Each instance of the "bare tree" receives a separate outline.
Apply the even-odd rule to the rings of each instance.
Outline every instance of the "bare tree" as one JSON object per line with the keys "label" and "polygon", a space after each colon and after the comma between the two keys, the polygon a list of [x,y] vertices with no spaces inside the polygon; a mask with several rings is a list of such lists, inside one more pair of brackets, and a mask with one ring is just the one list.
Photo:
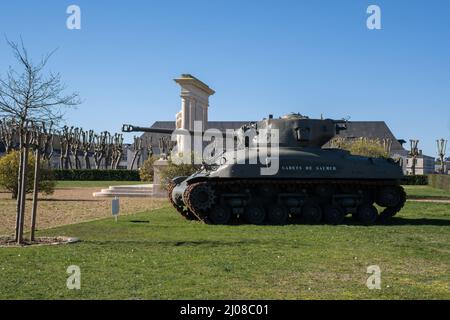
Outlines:
{"label": "bare tree", "polygon": [[153,148],[152,141],[153,143],[153,138],[151,135],[149,138],[148,137],[146,141],[147,157],[149,158],[153,157]]}
{"label": "bare tree", "polygon": [[133,159],[131,165],[131,169],[132,171],[136,162],[137,162],[137,168],[139,168],[139,165],[141,154],[144,148],[143,143],[143,139],[140,137],[134,136],[134,141],[133,146],[134,154]]}
{"label": "bare tree", "polygon": [[71,151],[74,158],[75,168],[76,169],[81,169],[81,162],[78,156],[81,148],[81,132],[80,128],[75,128],[72,133],[71,138]]}
{"label": "bare tree", "polygon": [[445,158],[447,146],[447,143],[448,141],[442,138],[443,139],[437,140],[438,154],[440,161],[441,168],[440,169],[440,173],[444,174],[446,165],[445,164]]}
{"label": "bare tree", "polygon": [[109,133],[105,131],[98,135],[94,135],[94,160],[96,168],[96,169],[100,169],[101,164],[106,154],[106,151]]}
{"label": "bare tree", "polygon": [[121,160],[123,153],[123,135],[121,134],[116,133],[114,136],[113,147],[113,161],[112,168],[116,170],[117,170]]}
{"label": "bare tree", "polygon": [[91,169],[90,158],[90,154],[92,151],[94,143],[94,132],[93,130],[85,131],[82,130],[81,139],[82,139],[81,146],[85,163],[85,168],[87,169]]}
{"label": "bare tree", "polygon": [[391,153],[392,146],[393,142],[392,139],[386,138],[384,139],[382,139],[381,142],[387,154],[390,155]]}
{"label": "bare tree", "polygon": [[2,142],[5,148],[5,152],[8,153],[12,150],[14,149],[17,136],[18,128],[17,123],[13,120],[15,119],[10,120],[4,119],[0,121],[0,142]]}
{"label": "bare tree", "polygon": [[73,137],[73,127],[63,126],[62,131],[59,135],[60,145],[60,169],[72,169],[72,162],[70,157],[72,145]]}
{"label": "bare tree", "polygon": [[[10,66],[4,77],[0,77],[0,115],[15,120],[18,125],[19,150],[21,150],[21,154],[18,178],[19,189],[23,191],[23,177],[26,177],[26,159],[28,155],[29,141],[27,137],[29,133],[28,127],[30,122],[45,122],[43,123],[57,122],[63,118],[63,107],[74,106],[80,103],[78,93],[64,94],[65,87],[62,83],[60,75],[49,72],[45,75],[44,70],[48,62],[54,51],[44,56],[38,63],[34,63],[29,56],[22,40],[20,44],[7,40],[15,58],[19,64],[21,71],[16,71]],[[25,195],[19,191],[17,209],[16,240],[20,245],[23,241],[23,228],[17,227],[23,224],[25,204]]]}
{"label": "bare tree", "polygon": [[416,175],[416,172],[417,158],[419,154],[419,151],[418,146],[419,140],[410,140],[410,143],[411,149],[409,154],[411,158],[412,162],[411,167],[412,175]]}
{"label": "bare tree", "polygon": [[51,167],[51,161],[54,151],[54,136],[53,123],[52,120],[47,128],[47,126],[44,121],[42,124],[43,141],[42,154],[43,160],[47,162],[48,166]]}
{"label": "bare tree", "polygon": [[112,167],[113,149],[113,136],[108,132],[107,132],[105,148],[105,150],[104,155],[105,153],[104,162],[104,169],[109,169],[107,168],[111,165]]}

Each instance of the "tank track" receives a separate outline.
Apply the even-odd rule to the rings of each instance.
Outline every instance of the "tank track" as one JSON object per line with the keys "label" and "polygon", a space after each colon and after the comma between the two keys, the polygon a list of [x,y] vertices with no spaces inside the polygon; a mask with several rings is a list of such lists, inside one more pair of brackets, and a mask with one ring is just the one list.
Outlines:
{"label": "tank track", "polygon": [[173,189],[175,188],[176,184],[172,182],[170,182],[170,183],[168,186],[168,197],[170,202],[173,206],[179,213],[179,214],[187,220],[197,220],[197,217],[192,214],[187,208],[178,205],[173,201],[172,196]]}
{"label": "tank track", "polygon": [[399,191],[400,189],[400,194],[401,200],[400,204],[394,207],[386,207],[380,214],[378,218],[378,221],[382,223],[386,222],[388,220],[396,215],[404,206],[405,205],[407,196],[405,191],[404,191],[403,187],[400,186]]}
{"label": "tank track", "polygon": [[[195,203],[196,199],[192,197],[193,191],[197,187],[205,185],[209,186],[214,190],[219,190],[218,194],[222,194],[224,190],[239,190],[235,193],[247,192],[251,198],[254,191],[260,191],[263,186],[271,190],[277,190],[271,196],[278,196],[283,191],[287,190],[294,191],[303,190],[305,195],[309,201],[323,201],[324,197],[314,195],[313,190],[320,186],[331,188],[331,190],[360,190],[372,195],[371,200],[367,202],[367,205],[371,205],[376,202],[373,195],[385,187],[394,187],[398,192],[400,199],[396,205],[391,207],[387,206],[378,216],[377,221],[383,223],[398,213],[403,207],[406,201],[406,194],[401,186],[393,181],[365,181],[357,180],[353,181],[349,180],[342,181],[316,180],[312,181],[298,180],[243,180],[230,180],[226,181],[210,180],[196,182],[189,185],[184,192],[183,197],[186,208],[181,208],[174,204],[170,196],[174,186],[170,187],[169,196],[170,200],[175,207],[184,217],[189,216],[193,219],[206,223],[213,223],[208,215],[209,210],[198,210]],[[322,208],[331,204],[326,202],[321,204]],[[217,196],[217,200],[216,205],[221,201]]]}

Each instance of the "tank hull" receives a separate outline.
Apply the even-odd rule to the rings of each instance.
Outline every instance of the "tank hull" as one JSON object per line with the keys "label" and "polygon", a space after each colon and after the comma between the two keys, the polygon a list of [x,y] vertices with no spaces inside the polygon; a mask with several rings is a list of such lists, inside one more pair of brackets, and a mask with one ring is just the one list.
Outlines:
{"label": "tank hull", "polygon": [[[346,215],[351,214],[359,223],[370,224],[387,220],[401,210],[406,200],[405,194],[400,185],[403,175],[401,167],[390,159],[354,156],[345,151],[314,148],[281,148],[279,154],[279,163],[275,164],[273,160],[255,158],[260,156],[249,149],[242,152],[231,152],[223,156],[224,163],[214,170],[199,172],[189,177],[178,178],[173,184],[169,193],[169,198],[175,206],[185,217],[214,224],[226,224],[238,221],[255,224],[284,224],[292,222],[341,224],[344,220]],[[263,170],[273,165],[279,168],[274,174],[268,175],[262,174]],[[379,214],[374,204],[383,208]]]}

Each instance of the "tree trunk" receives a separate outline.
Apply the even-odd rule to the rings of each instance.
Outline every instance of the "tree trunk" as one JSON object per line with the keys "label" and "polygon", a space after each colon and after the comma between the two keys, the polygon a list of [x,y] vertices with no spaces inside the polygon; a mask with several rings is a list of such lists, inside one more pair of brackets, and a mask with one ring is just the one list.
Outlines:
{"label": "tree trunk", "polygon": [[19,218],[19,224],[17,242],[19,245],[23,243],[24,222],[26,199],[27,174],[28,153],[29,149],[28,144],[28,136],[25,139],[25,146],[23,150],[24,154],[23,157],[22,180],[19,199],[20,203]]}
{"label": "tree trunk", "polygon": [[22,183],[23,158],[23,154],[22,150],[23,146],[23,141],[22,124],[19,130],[19,154],[20,158],[19,163],[19,169],[18,176],[17,191],[14,195],[14,191],[13,193],[13,198],[17,199],[16,210],[16,216],[15,237],[15,242],[19,241],[20,218],[21,199],[20,195]]}
{"label": "tree trunk", "polygon": [[35,240],[35,230],[37,214],[38,196],[39,175],[40,167],[40,153],[39,149],[36,150],[35,161],[34,183],[33,196],[32,216],[31,223],[31,227],[30,240],[33,241]]}
{"label": "tree trunk", "polygon": [[85,153],[84,157],[85,161],[85,169],[91,169],[90,163],[89,154]]}
{"label": "tree trunk", "polygon": [[134,166],[134,165],[139,154],[139,151],[136,151],[133,157],[132,163],[131,164],[131,168],[129,169],[133,170]]}

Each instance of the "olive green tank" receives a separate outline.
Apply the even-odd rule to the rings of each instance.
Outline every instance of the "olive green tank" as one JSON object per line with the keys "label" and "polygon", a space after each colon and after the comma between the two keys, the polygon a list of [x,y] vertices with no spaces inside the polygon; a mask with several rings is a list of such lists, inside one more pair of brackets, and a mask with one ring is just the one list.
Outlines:
{"label": "olive green tank", "polygon": [[[344,150],[323,148],[324,145],[346,128],[346,122],[327,119],[310,119],[299,114],[291,114],[278,119],[270,118],[254,123],[250,123],[234,133],[234,140],[241,143],[237,148],[217,156],[215,163],[206,165],[198,172],[188,177],[176,177],[171,183],[169,189],[169,198],[174,207],[185,217],[214,224],[229,224],[240,223],[281,225],[293,222],[313,224],[317,223],[340,224],[344,222],[346,216],[350,215],[361,224],[370,225],[390,218],[401,210],[406,200],[406,195],[400,184],[404,177],[402,169],[398,163],[391,159],[356,156]],[[140,131],[164,133],[173,133],[169,130],[124,126],[125,131]],[[276,131],[278,138],[267,144],[260,144],[261,140],[267,141]]]}

